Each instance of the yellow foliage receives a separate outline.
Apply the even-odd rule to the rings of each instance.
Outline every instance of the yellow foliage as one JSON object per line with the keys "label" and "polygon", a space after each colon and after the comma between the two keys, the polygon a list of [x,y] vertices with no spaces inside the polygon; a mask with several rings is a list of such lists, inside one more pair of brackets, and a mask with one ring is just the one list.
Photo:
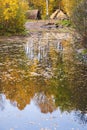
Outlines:
{"label": "yellow foliage", "polygon": [[68,15],[69,16],[71,16],[73,12],[73,11],[75,8],[82,0],[62,0],[61,3],[62,8],[63,8]]}
{"label": "yellow foliage", "polygon": [[21,29],[23,28],[25,17],[25,13],[28,8],[28,4],[27,4],[26,0],[3,0],[5,1],[1,0],[0,1],[0,23],[2,26],[0,28],[1,30],[2,28],[6,30],[7,28],[7,31],[9,26],[10,30],[12,29],[16,31],[18,31],[16,29],[20,30]]}

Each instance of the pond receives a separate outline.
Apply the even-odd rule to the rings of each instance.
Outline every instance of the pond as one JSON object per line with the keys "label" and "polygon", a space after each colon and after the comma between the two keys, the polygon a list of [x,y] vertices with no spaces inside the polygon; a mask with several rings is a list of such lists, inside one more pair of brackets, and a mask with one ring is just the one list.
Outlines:
{"label": "pond", "polygon": [[[0,43],[0,130],[87,130],[87,64],[80,61],[77,56],[75,50],[72,46],[73,46],[72,38],[69,37],[68,34],[62,34],[52,33],[48,33],[38,34],[38,36],[33,36],[29,37],[26,43],[19,43],[13,42],[15,43],[8,42]],[[63,40],[59,39],[61,34],[62,39]]]}

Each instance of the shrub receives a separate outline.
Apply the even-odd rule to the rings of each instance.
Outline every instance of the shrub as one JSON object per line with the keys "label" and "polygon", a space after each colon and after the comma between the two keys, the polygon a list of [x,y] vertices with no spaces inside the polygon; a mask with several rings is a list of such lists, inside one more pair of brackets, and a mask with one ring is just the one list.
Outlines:
{"label": "shrub", "polygon": [[83,0],[77,7],[73,13],[72,20],[74,24],[76,29],[81,35],[85,43],[86,42],[87,44],[87,0]]}
{"label": "shrub", "polygon": [[18,33],[24,30],[25,14],[26,11],[28,7],[28,5],[26,1],[27,0],[3,0],[5,1],[1,0],[0,1],[0,31],[1,29],[0,33],[2,33],[2,34],[6,32],[14,33]]}

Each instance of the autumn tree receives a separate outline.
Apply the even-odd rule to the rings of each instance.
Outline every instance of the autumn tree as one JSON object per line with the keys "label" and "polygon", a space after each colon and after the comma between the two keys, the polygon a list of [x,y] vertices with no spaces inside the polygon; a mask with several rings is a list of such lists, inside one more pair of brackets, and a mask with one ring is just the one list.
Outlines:
{"label": "autumn tree", "polygon": [[76,29],[81,35],[85,43],[87,43],[87,0],[83,0],[77,7],[73,13],[72,21],[73,21]]}
{"label": "autumn tree", "polygon": [[82,0],[61,0],[61,3],[62,9],[68,14],[66,15],[71,16],[73,12],[73,11],[76,7]]}
{"label": "autumn tree", "polygon": [[1,0],[0,1],[0,29],[2,33],[7,32],[15,33],[20,32],[24,30],[25,15],[25,13],[28,7],[27,4],[26,0],[3,0],[5,1]]}

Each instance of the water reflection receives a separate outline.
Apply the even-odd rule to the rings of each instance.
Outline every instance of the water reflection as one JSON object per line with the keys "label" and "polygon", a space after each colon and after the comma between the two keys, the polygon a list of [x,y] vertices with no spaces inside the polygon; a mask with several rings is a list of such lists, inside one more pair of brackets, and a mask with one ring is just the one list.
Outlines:
{"label": "water reflection", "polygon": [[3,111],[5,107],[5,98],[1,93],[0,95],[0,110]]}
{"label": "water reflection", "polygon": [[28,41],[25,46],[25,50],[26,54],[30,60],[34,60],[35,59],[39,61],[39,62],[43,60],[47,61],[48,59],[46,58],[49,58],[49,54],[51,49],[55,49],[55,51],[62,51],[63,49],[62,43],[58,40],[56,39],[45,39],[47,38],[43,39],[45,38],[39,38],[41,39],[35,38],[36,39],[29,38]]}
{"label": "water reflection", "polygon": [[0,108],[2,111],[5,107],[5,103],[2,94],[6,95],[6,99],[9,99],[12,106],[16,107],[20,110],[24,110],[25,109],[27,105],[31,103],[31,100],[33,100],[34,104],[39,108],[42,113],[51,113],[55,111],[59,108],[61,112],[65,112],[66,111],[70,113],[73,111],[75,111],[76,118],[80,120],[82,122],[86,124],[87,122],[87,65],[76,59],[76,56],[74,51],[70,44],[71,40],[72,39],[61,41],[63,42],[58,42],[58,40],[53,40],[49,41],[43,40],[38,42],[38,38],[34,41],[30,39],[29,40],[25,45],[16,43],[0,44],[0,98]]}
{"label": "water reflection", "polygon": [[38,93],[36,93],[33,100],[34,100],[36,106],[37,105],[39,107],[42,113],[46,113],[50,112],[51,114],[55,109],[56,111],[55,101],[53,97],[53,96],[48,97],[43,93],[45,92],[40,93],[42,92]]}

